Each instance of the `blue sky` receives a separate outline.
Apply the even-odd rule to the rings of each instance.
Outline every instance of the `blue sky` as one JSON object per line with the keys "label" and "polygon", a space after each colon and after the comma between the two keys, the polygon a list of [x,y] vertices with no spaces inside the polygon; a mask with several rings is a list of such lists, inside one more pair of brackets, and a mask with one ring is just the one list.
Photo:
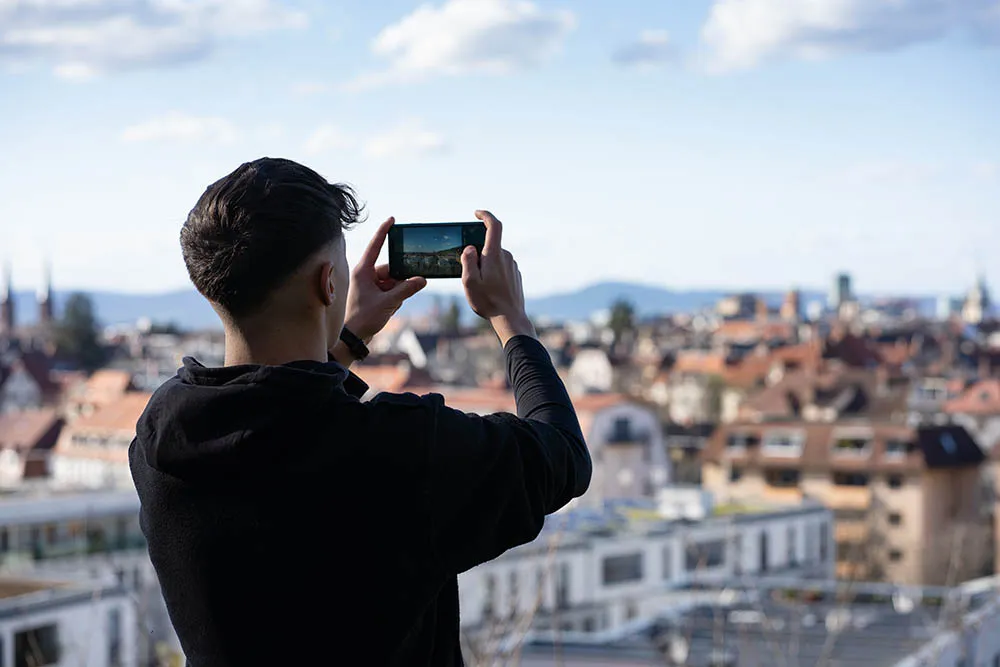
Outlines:
{"label": "blue sky", "polygon": [[180,223],[206,185],[246,160],[269,154],[301,160],[332,180],[352,182],[369,206],[370,222],[349,234],[349,257],[356,258],[377,221],[394,214],[399,222],[469,220],[475,208],[490,208],[505,224],[505,240],[520,262],[527,292],[536,296],[607,279],[626,279],[677,287],[749,287],[826,286],[837,270],[849,270],[863,292],[961,292],[980,271],[1000,289],[1000,128],[1000,0],[688,0],[684,2],[505,0],[343,2],[256,0],[0,0],[0,259],[12,259],[18,287],[35,287],[47,256],[59,287],[160,291],[188,285],[177,241]]}

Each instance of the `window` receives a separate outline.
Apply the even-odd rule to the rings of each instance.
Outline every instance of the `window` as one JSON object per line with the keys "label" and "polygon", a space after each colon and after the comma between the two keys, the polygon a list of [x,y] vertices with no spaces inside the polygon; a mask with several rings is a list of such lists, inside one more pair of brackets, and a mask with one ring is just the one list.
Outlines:
{"label": "window", "polygon": [[833,450],[836,455],[858,456],[867,456],[870,452],[870,439],[867,437],[840,437],[835,440]]}
{"label": "window", "polygon": [[614,419],[612,434],[610,440],[611,442],[620,443],[630,442],[633,440],[632,435],[631,420],[627,417],[619,417]]}
{"label": "window", "polygon": [[560,563],[557,573],[556,582],[556,604],[559,609],[568,609],[570,605],[570,569],[568,563]]}
{"label": "window", "polygon": [[4,528],[0,528],[0,553],[7,553],[9,550],[9,533],[7,527],[2,527]]}
{"label": "window", "polygon": [[662,554],[662,571],[664,580],[668,580],[672,578],[673,562],[673,554],[674,550],[670,545],[664,547]]}
{"label": "window", "polygon": [[724,564],[725,556],[725,541],[720,539],[706,542],[696,543],[690,544],[686,550],[685,557],[685,568],[688,572],[702,569],[706,569],[719,567]]}
{"label": "window", "polygon": [[639,616],[638,608],[635,602],[631,600],[626,602],[625,608],[625,612],[626,620],[629,621],[633,620]]}
{"label": "window", "polygon": [[910,450],[910,446],[908,442],[900,440],[893,439],[886,441],[885,456],[891,458],[899,458],[905,456]]}
{"label": "window", "polygon": [[486,574],[484,584],[484,595],[482,611],[482,616],[486,619],[493,619],[496,611],[496,577],[492,574]]}
{"label": "window", "polygon": [[767,470],[765,473],[765,481],[770,486],[778,488],[797,488],[800,480],[800,474],[798,470],[786,470]]}
{"label": "window", "polygon": [[760,533],[759,544],[759,572],[766,572],[768,569],[769,560],[768,549],[768,536],[766,531]]}
{"label": "window", "polygon": [[852,542],[842,542],[838,541],[836,544],[837,551],[836,556],[838,562],[850,561],[854,559],[858,551],[858,545]]}
{"label": "window", "polygon": [[797,533],[794,526],[789,526],[787,529],[787,561],[789,565],[793,567],[797,565]]}
{"label": "window", "polygon": [[819,558],[820,562],[824,563],[828,560],[829,544],[829,530],[825,521],[819,525]]}
{"label": "window", "polygon": [[868,516],[868,511],[864,509],[857,509],[843,508],[834,510],[834,516],[837,521],[853,522],[866,520]]}
{"label": "window", "polygon": [[902,558],[902,552],[896,549],[889,550],[889,560],[893,562],[899,562]]}
{"label": "window", "polygon": [[116,607],[109,610],[108,615],[108,641],[109,653],[108,664],[112,667],[119,667],[122,661],[121,632],[121,610]]}
{"label": "window", "polygon": [[842,486],[863,487],[868,485],[869,481],[869,475],[864,473],[853,473],[835,472],[833,475],[833,483],[838,486]]}
{"label": "window", "polygon": [[795,431],[773,430],[766,433],[762,441],[764,453],[771,456],[797,456],[801,455],[803,441],[804,437],[802,431]]}
{"label": "window", "polygon": [[733,566],[734,574],[738,576],[742,575],[742,561],[743,549],[742,534],[736,534],[733,539],[733,554],[734,564]]}
{"label": "window", "polygon": [[888,523],[893,526],[897,526],[901,525],[902,518],[900,514],[896,512],[893,512],[888,515]]}
{"label": "window", "polygon": [[898,489],[902,487],[904,481],[902,475],[889,475],[886,480],[889,488]]}
{"label": "window", "polygon": [[642,580],[643,575],[642,553],[635,553],[605,557],[602,562],[602,582],[606,585],[612,585]]}
{"label": "window", "polygon": [[733,432],[728,435],[727,440],[727,447],[730,448],[740,449],[759,444],[760,440],[756,435],[750,433],[740,432]]}
{"label": "window", "polygon": [[60,650],[58,634],[58,629],[56,625],[46,625],[15,633],[14,640],[15,644],[14,663],[15,667],[41,667],[57,664],[60,660]]}
{"label": "window", "polygon": [[729,482],[735,482],[739,481],[742,477],[743,472],[742,468],[736,467],[735,466],[730,468],[729,477]]}

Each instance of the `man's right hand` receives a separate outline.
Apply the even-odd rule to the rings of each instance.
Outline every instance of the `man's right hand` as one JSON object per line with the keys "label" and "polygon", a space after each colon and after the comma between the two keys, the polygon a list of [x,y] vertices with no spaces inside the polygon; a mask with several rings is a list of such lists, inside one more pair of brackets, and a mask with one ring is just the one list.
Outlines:
{"label": "man's right hand", "polygon": [[486,225],[486,239],[481,255],[477,256],[476,248],[470,246],[465,248],[461,257],[462,267],[462,281],[469,304],[474,312],[490,322],[503,345],[514,335],[536,335],[533,325],[525,312],[521,275],[516,262],[510,252],[503,249],[501,243],[502,225],[489,211],[478,210],[474,215]]}

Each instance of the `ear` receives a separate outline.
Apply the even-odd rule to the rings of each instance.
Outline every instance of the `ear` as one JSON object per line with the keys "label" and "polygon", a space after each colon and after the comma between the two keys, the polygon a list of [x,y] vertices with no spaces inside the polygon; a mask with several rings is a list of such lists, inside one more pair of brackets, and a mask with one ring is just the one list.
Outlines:
{"label": "ear", "polygon": [[325,262],[320,266],[319,278],[320,297],[323,305],[329,307],[334,303],[336,295],[336,286],[335,273],[332,262]]}

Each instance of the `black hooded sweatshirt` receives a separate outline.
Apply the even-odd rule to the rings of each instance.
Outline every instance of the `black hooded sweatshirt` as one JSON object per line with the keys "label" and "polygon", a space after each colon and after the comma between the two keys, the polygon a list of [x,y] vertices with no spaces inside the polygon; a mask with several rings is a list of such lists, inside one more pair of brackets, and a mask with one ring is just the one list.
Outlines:
{"label": "black hooded sweatshirt", "polygon": [[587,490],[593,468],[573,406],[543,346],[530,336],[515,336],[503,350],[519,413],[478,416],[447,408],[440,395],[382,394],[362,403],[365,384],[339,364],[304,361],[277,366],[246,365],[210,369],[187,357],[177,375],[156,391],[138,423],[128,458],[141,502],[140,520],[168,609],[190,667],[229,667],[249,665],[461,665],[457,575],[539,535],[545,517]]}

